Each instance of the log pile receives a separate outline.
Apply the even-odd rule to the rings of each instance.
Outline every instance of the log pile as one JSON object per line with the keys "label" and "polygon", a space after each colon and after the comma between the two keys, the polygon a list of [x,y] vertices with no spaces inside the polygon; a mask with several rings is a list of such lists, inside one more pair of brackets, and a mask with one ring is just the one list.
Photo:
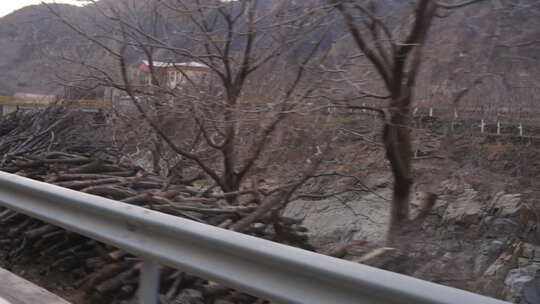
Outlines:
{"label": "log pile", "polygon": [[99,132],[94,132],[96,128],[92,114],[85,113],[72,110],[59,106],[52,106],[43,110],[37,111],[15,111],[3,117],[0,121],[0,153],[4,159],[8,158],[12,156],[23,155],[55,150],[85,152],[103,150],[110,146],[108,142],[102,139]]}
{"label": "log pile", "polygon": [[[115,158],[97,149],[83,153],[73,151],[72,147],[80,147],[80,141],[57,150],[51,149],[72,140],[64,137],[74,135],[69,123],[73,117],[58,109],[53,112],[61,116],[51,120],[49,115],[43,121],[36,113],[13,116],[0,122],[0,149],[4,154],[0,170],[83,192],[101,196],[228,229],[255,211],[257,204],[230,205],[225,199],[203,193],[188,182],[163,178],[149,173],[131,164],[120,164]],[[0,208],[0,245],[7,254],[7,259],[14,261],[22,257],[31,257],[35,260],[43,260],[47,266],[44,272],[55,271],[69,272],[79,279],[74,285],[86,293],[85,303],[128,303],[137,290],[140,259],[122,250],[81,236],[10,210]],[[175,269],[163,268],[161,272],[161,303],[263,303],[263,301],[213,282],[207,281]],[[287,243],[304,248],[311,248],[304,234],[305,230],[297,220],[266,214],[251,224],[242,232],[267,239],[283,241],[283,234],[275,231],[287,231]],[[32,131],[24,131],[32,127]]]}

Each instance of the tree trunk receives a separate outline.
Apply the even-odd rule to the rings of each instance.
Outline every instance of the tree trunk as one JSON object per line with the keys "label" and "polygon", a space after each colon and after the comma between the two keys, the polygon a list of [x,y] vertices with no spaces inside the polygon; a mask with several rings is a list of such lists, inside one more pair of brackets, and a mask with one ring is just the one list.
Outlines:
{"label": "tree trunk", "polygon": [[409,105],[411,100],[410,96],[393,101],[389,112],[389,118],[386,122],[384,129],[383,138],[387,158],[390,163],[394,178],[394,184],[392,200],[391,215],[389,227],[388,238],[390,241],[399,233],[400,229],[409,218],[409,207],[410,195],[413,182],[411,167],[412,148],[410,130],[410,109]]}
{"label": "tree trunk", "polygon": [[158,137],[153,141],[153,149],[151,150],[152,158],[152,170],[154,174],[160,175],[161,171],[160,165],[162,146],[162,139]]}

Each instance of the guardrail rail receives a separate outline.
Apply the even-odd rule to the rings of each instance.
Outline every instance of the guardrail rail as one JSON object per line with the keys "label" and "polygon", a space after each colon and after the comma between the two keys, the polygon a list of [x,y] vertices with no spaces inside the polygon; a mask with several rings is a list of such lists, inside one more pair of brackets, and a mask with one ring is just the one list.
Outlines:
{"label": "guardrail rail", "polygon": [[120,202],[48,184],[0,171],[0,205],[91,238],[123,249],[142,258],[144,262],[141,270],[139,293],[140,303],[155,304],[158,300],[159,278],[159,265],[166,265],[278,303],[337,304],[414,304],[450,304],[504,304],[505,302],[476,294],[351,262],[284,245]]}

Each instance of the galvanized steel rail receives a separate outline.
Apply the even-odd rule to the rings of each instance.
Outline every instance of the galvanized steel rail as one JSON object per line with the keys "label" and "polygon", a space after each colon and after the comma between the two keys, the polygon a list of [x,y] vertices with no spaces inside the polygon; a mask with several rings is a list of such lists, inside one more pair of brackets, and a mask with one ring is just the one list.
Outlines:
{"label": "galvanized steel rail", "polygon": [[439,303],[494,304],[508,303],[487,297],[355,263],[326,256],[192,221],[97,196],[71,190],[6,173],[0,171],[0,205],[102,242],[116,246],[141,257],[145,262],[142,268],[140,302],[146,304],[156,304],[158,289],[158,264],[165,265],[280,303],[335,304],[407,304]]}

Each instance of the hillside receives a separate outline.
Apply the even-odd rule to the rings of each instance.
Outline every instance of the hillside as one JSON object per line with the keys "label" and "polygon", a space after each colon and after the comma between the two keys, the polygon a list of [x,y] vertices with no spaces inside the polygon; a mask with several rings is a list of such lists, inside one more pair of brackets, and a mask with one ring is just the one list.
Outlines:
{"label": "hillside", "polygon": [[[490,102],[509,104],[530,104],[540,92],[540,67],[538,63],[540,51],[538,40],[540,36],[540,5],[535,1],[507,1],[497,0],[478,3],[470,8],[453,11],[436,20],[435,25],[431,32],[430,46],[425,49],[426,57],[417,91],[418,103],[449,102],[454,91],[469,86],[472,82],[481,78],[481,82],[466,97],[462,103],[479,104]],[[73,54],[73,49],[88,60],[102,60],[103,55],[62,24],[42,4],[23,8],[0,19],[0,95],[10,95],[16,92],[49,93],[57,89],[55,74],[61,74],[70,68],[70,64],[59,58],[67,53]],[[98,15],[93,6],[79,7],[67,5],[53,5],[64,15],[83,24],[90,33],[102,31]],[[401,1],[383,1],[380,8],[381,14],[388,12],[391,16],[407,7]],[[182,45],[182,39],[164,31],[160,35],[169,37],[177,45]],[[332,31],[332,39],[345,35],[343,29],[337,28]],[[264,1],[266,9],[279,5],[279,1]],[[140,7],[138,14],[148,14],[143,3]],[[131,60],[137,60],[140,55],[130,54]],[[340,47],[350,51],[350,44]],[[300,46],[296,52],[307,52]],[[156,57],[167,56],[158,52]],[[315,38],[311,35],[307,40]],[[326,49],[332,45],[326,44]]]}
{"label": "hillside", "polygon": [[[47,8],[41,5],[35,5],[21,9],[0,19],[0,57],[0,95],[10,95],[16,92],[47,93],[54,92],[55,86],[53,82],[55,71],[54,67],[58,65],[57,60],[54,56],[60,54],[63,49],[75,40],[75,35],[51,16]],[[82,8],[69,5],[55,5],[58,9],[70,14],[77,14]]]}
{"label": "hillside", "polygon": [[461,102],[478,106],[494,103],[527,106],[536,105],[540,91],[540,67],[539,63],[540,55],[540,5],[538,1],[497,1],[484,1],[466,9],[452,11],[449,16],[438,20],[431,32],[431,45],[426,50],[427,60],[424,66],[424,77],[420,82],[421,87],[418,91],[418,98],[427,103],[448,101],[452,91],[468,86],[476,80],[481,80]]}

